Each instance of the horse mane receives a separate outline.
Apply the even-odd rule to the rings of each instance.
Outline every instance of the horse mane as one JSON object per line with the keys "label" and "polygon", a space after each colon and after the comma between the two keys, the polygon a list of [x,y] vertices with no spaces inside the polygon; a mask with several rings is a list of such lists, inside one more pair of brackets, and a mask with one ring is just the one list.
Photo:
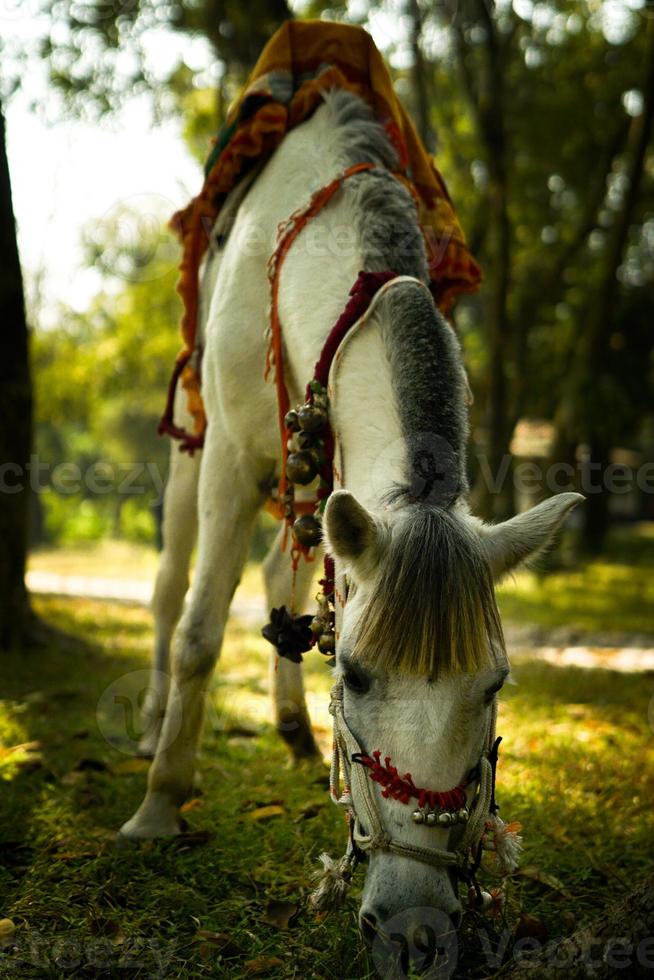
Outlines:
{"label": "horse mane", "polygon": [[479,538],[465,520],[451,511],[407,500],[407,491],[399,488],[394,494],[396,499],[405,501],[393,526],[389,547],[383,558],[376,584],[364,610],[353,655],[362,663],[388,671],[424,676],[433,680],[445,674],[475,671],[491,665],[505,655],[504,637],[494,592],[491,572]]}
{"label": "horse mane", "polygon": [[[408,452],[407,486],[413,496],[444,508],[467,492],[466,451],[469,430],[465,388],[466,384],[459,344],[454,332],[434,304],[429,292],[417,283],[404,282],[383,298],[384,311],[380,318],[380,327],[391,368],[394,396]],[[374,272],[388,269],[428,284],[428,267],[423,236],[418,221],[415,202],[405,186],[390,172],[398,166],[396,154],[385,130],[364,100],[347,91],[335,90],[325,95],[345,165],[361,162],[376,163],[376,169],[351,178],[344,189],[349,196],[353,221],[356,226],[366,270]]]}
{"label": "horse mane", "polygon": [[[388,293],[379,322],[391,370],[394,397],[407,449],[406,482],[390,494],[390,502],[397,506],[389,550],[383,557],[378,579],[363,615],[354,654],[361,661],[387,669],[435,678],[442,673],[477,670],[505,651],[490,569],[478,536],[453,507],[467,491],[466,456],[468,429],[464,370],[458,340],[425,288],[407,281]],[[426,251],[414,201],[405,186],[392,175],[399,162],[385,130],[365,101],[349,92],[336,90],[324,96],[334,124],[345,165],[372,161],[378,168],[351,178],[346,185],[367,271],[389,270],[429,283]]]}

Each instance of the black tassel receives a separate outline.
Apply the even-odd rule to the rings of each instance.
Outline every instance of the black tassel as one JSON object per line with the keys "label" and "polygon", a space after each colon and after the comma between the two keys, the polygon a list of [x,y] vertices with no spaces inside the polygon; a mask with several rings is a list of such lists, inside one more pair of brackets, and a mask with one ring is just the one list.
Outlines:
{"label": "black tassel", "polygon": [[312,646],[313,635],[310,629],[310,624],[313,617],[309,615],[295,615],[290,613],[284,605],[277,609],[272,609],[270,616],[270,621],[262,630],[262,636],[275,646],[280,656],[285,657],[295,663],[302,663],[302,653],[309,651]]}

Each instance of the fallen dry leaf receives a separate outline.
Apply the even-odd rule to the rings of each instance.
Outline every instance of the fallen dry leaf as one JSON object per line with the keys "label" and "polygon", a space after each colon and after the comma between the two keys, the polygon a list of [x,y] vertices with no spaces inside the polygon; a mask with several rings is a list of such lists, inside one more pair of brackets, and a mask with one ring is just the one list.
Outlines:
{"label": "fallen dry leaf", "polygon": [[255,976],[265,974],[275,969],[284,965],[284,961],[276,957],[265,957],[261,956],[249,961],[245,963],[245,970],[248,976]]}
{"label": "fallen dry leaf", "polygon": [[272,899],[268,901],[265,913],[261,916],[261,921],[280,930],[284,930],[288,929],[292,921],[296,916],[298,912],[298,907],[295,903]]}
{"label": "fallen dry leaf", "polygon": [[2,918],[0,921],[0,948],[9,945],[15,932],[16,928],[14,922],[8,918]]}
{"label": "fallen dry leaf", "polygon": [[78,851],[76,852],[61,852],[54,855],[53,859],[62,862],[67,862],[89,858],[93,858],[97,856],[97,852],[91,851]]}
{"label": "fallen dry leaf", "polygon": [[41,741],[35,740],[11,746],[0,746],[0,758],[3,758],[12,754],[17,753],[37,752],[42,750],[43,746]]}
{"label": "fallen dry leaf", "polygon": [[321,802],[311,802],[303,807],[300,811],[299,815],[295,820],[296,823],[316,817],[325,806],[325,804]]}
{"label": "fallen dry leaf", "polygon": [[196,934],[195,941],[200,944],[200,955],[206,959],[213,952],[219,952],[223,957],[232,958],[241,955],[243,951],[242,947],[235,943],[229,935],[225,933],[215,932],[211,930],[201,929]]}
{"label": "fallen dry leaf", "polygon": [[181,806],[180,811],[181,813],[185,813],[195,809],[200,808],[205,804],[202,799],[196,797],[186,802]]}
{"label": "fallen dry leaf", "polygon": [[151,762],[148,759],[137,757],[124,760],[113,767],[114,774],[121,775],[128,775],[145,773],[149,770]]}
{"label": "fallen dry leaf", "polygon": [[515,876],[528,879],[560,893],[564,897],[570,899],[571,895],[560,880],[554,876],[541,870],[535,866],[529,866],[519,869],[515,872]]}
{"label": "fallen dry leaf", "polygon": [[249,812],[245,815],[248,820],[255,821],[263,821],[280,816],[284,816],[284,807],[277,804],[272,804],[265,806],[259,807]]}
{"label": "fallen dry leaf", "polygon": [[537,917],[529,914],[523,913],[515,927],[514,934],[515,941],[526,938],[532,938],[537,939],[540,943],[545,943],[548,937],[548,931],[544,922]]}
{"label": "fallen dry leaf", "polygon": [[185,831],[173,838],[172,842],[175,847],[182,849],[191,848],[204,845],[214,838],[214,832],[207,830],[196,830],[194,831]]}

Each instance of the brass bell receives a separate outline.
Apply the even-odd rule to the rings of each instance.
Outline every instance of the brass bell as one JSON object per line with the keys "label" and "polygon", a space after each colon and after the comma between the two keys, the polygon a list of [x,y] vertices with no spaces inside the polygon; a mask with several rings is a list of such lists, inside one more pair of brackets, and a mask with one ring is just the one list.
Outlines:
{"label": "brass bell", "polygon": [[311,450],[316,448],[318,443],[318,437],[313,433],[302,430],[297,433],[297,444],[300,450]]}
{"label": "brass bell", "polygon": [[483,912],[488,911],[493,904],[493,897],[488,891],[482,890],[480,900],[478,897],[476,907]]}
{"label": "brass bell", "polygon": [[320,520],[309,514],[305,514],[296,519],[293,525],[293,533],[300,544],[309,547],[313,547],[319,544],[322,538],[322,526]]}
{"label": "brass bell", "polygon": [[464,824],[468,822],[469,818],[469,810],[465,807],[459,810],[457,815],[458,817],[458,822]]}
{"label": "brass bell", "polygon": [[300,425],[297,411],[294,409],[290,409],[286,414],[284,418],[284,424],[286,429],[292,432],[298,432],[300,429]]}
{"label": "brass bell", "polygon": [[415,810],[412,814],[412,819],[414,823],[419,824],[424,823],[425,816],[421,810]]}
{"label": "brass bell", "polygon": [[310,630],[314,636],[319,636],[329,630],[329,623],[324,619],[318,616],[314,616],[310,624]]}
{"label": "brass bell", "polygon": [[319,651],[324,654],[333,654],[335,651],[335,634],[333,630],[328,630],[320,635],[318,642]]}
{"label": "brass bell", "polygon": [[436,825],[437,821],[437,815],[433,811],[429,811],[426,816],[426,821],[427,825],[432,826]]}
{"label": "brass bell", "polygon": [[286,465],[286,474],[288,479],[293,483],[304,485],[311,483],[317,474],[316,460],[310,452],[305,450],[299,452],[291,453],[288,457]]}
{"label": "brass bell", "polygon": [[444,811],[439,813],[437,819],[438,824],[443,827],[449,827],[453,822],[451,813]]}
{"label": "brass bell", "polygon": [[298,410],[297,415],[300,427],[305,431],[310,432],[314,432],[324,427],[327,421],[327,414],[323,409],[314,404],[307,403]]}

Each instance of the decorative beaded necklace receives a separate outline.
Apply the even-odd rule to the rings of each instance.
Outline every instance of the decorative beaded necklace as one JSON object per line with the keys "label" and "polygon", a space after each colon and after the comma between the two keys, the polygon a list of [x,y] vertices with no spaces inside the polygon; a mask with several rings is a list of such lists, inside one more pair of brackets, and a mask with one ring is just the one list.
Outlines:
{"label": "decorative beaded necklace", "polygon": [[[329,333],[314,369],[313,377],[306,388],[304,403],[292,409],[284,377],[283,362],[282,329],[278,307],[279,284],[283,262],[296,238],[311,219],[322,210],[349,177],[374,168],[374,164],[362,163],[351,167],[313,195],[307,206],[298,210],[280,225],[276,247],[269,261],[268,272],[271,290],[270,337],[265,376],[267,380],[273,366],[277,395],[282,462],[277,498],[281,518],[291,536],[291,561],[294,576],[302,557],[310,561],[310,553],[322,540],[322,514],[334,486],[334,436],[329,420],[327,387],[330,369],[339,348],[350,329],[362,318],[379,289],[399,274],[389,270],[376,273],[361,271],[351,289],[345,308]],[[263,634],[277,649],[279,654],[300,663],[302,654],[316,645],[321,653],[333,658],[336,643],[334,598],[335,588],[333,560],[326,555],[317,612],[314,617],[299,615],[283,606],[272,610],[270,621],[263,629]],[[295,487],[311,485],[318,476],[319,483],[314,504],[304,514],[295,499]]]}

